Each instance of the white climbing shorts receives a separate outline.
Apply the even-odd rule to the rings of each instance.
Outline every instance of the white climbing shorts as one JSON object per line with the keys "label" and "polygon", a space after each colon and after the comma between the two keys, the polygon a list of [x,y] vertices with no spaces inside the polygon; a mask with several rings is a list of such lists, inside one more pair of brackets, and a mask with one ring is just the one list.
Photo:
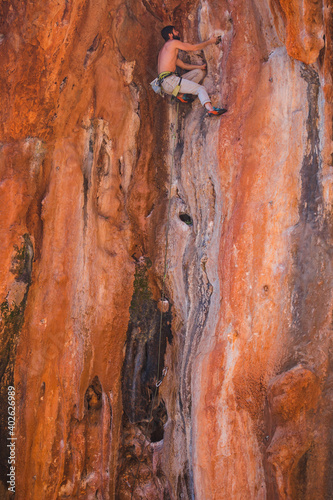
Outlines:
{"label": "white climbing shorts", "polygon": [[[182,75],[182,79],[179,93],[197,95],[200,101],[203,106],[208,102],[210,102],[210,99],[206,90],[204,86],[198,84],[204,77],[206,73],[200,69],[194,69]],[[170,75],[163,80],[161,85],[165,93],[171,94],[175,88],[179,83],[179,77],[175,75]]]}

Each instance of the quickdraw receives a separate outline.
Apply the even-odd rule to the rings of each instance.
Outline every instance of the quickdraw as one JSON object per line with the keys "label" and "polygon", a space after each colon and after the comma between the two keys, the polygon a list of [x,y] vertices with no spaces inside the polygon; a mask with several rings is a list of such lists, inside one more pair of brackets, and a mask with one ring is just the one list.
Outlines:
{"label": "quickdraw", "polygon": [[163,368],[162,374],[162,378],[156,383],[156,387],[158,387],[162,384],[163,380],[166,375],[168,371],[168,367],[167,366]]}

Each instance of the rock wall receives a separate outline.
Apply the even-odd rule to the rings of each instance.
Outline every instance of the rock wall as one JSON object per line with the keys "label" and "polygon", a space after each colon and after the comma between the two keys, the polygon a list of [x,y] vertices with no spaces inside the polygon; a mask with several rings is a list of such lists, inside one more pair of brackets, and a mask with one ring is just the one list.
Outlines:
{"label": "rock wall", "polygon": [[[332,320],[332,259],[333,245],[332,54],[333,14],[330,0],[197,0],[193,2],[142,0],[55,0],[28,2],[9,0],[0,5],[1,97],[1,280],[0,493],[7,499],[8,449],[7,387],[16,386],[16,499],[229,499],[329,499],[333,488],[331,427],[333,423]],[[214,33],[223,35],[221,44],[187,56],[187,61],[208,63],[206,85],[214,103],[228,106],[228,113],[217,119],[208,118],[198,102],[180,106],[177,122],[177,105],[152,93],[149,83],[155,76],[157,55],[163,42],[159,33],[163,24],[177,24],[185,41],[205,40]],[[168,307],[159,302],[163,285],[169,183],[171,196],[165,292]],[[168,369],[155,399],[155,387],[163,368]],[[170,174],[174,139],[174,170]]]}

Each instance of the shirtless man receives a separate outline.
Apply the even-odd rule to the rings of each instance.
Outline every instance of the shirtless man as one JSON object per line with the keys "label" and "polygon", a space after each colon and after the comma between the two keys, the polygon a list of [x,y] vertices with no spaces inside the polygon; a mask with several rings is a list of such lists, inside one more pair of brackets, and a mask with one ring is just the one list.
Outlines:
{"label": "shirtless man", "polygon": [[175,88],[179,85],[180,77],[175,75],[176,66],[189,71],[182,76],[179,92],[176,98],[182,102],[191,102],[187,94],[197,95],[202,105],[207,109],[208,115],[212,116],[216,115],[220,115],[226,112],[226,109],[213,107],[205,87],[199,84],[205,75],[206,64],[200,65],[193,65],[185,63],[178,58],[178,54],[179,50],[187,51],[196,51],[201,50],[210,45],[218,43],[218,37],[213,37],[206,41],[198,44],[185,43],[180,40],[179,33],[174,26],[167,26],[162,29],[161,33],[166,42],[159,53],[158,60],[158,66],[159,80],[164,91],[168,94],[172,94]]}

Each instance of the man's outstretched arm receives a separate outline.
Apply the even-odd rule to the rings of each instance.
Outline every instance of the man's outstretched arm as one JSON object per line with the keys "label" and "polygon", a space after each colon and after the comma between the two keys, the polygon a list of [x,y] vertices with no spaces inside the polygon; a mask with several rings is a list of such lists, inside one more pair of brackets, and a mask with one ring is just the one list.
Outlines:
{"label": "man's outstretched arm", "polygon": [[215,36],[204,42],[202,42],[198,44],[193,44],[187,43],[177,40],[175,40],[175,47],[179,49],[179,50],[188,51],[198,51],[203,49],[209,45],[217,44],[216,43],[218,39],[219,38]]}
{"label": "man's outstretched arm", "polygon": [[178,58],[176,62],[176,65],[181,68],[186,70],[199,69],[205,70],[207,66],[205,65],[207,64],[199,65],[187,64],[180,59]]}

